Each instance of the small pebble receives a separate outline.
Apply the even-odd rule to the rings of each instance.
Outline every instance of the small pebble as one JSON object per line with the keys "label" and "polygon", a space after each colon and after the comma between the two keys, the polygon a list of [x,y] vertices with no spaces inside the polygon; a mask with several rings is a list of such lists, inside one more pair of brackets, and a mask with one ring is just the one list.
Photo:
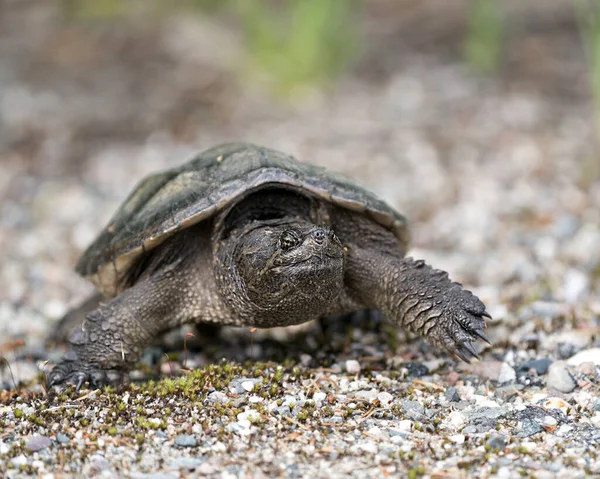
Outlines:
{"label": "small pebble", "polygon": [[563,293],[565,301],[569,304],[576,304],[586,299],[588,295],[590,287],[590,280],[587,274],[580,270],[573,268],[569,268],[563,276]]}
{"label": "small pebble", "polygon": [[27,458],[23,455],[21,454],[11,459],[10,462],[11,463],[17,468],[20,466],[23,466],[27,464]]}
{"label": "small pebble", "polygon": [[215,404],[215,403],[224,404],[230,402],[229,398],[226,394],[219,391],[214,391],[207,396],[207,402]]}
{"label": "small pebble", "polygon": [[377,398],[382,406],[385,407],[389,407],[393,401],[395,397],[391,394],[385,391],[378,393]]}
{"label": "small pebble", "polygon": [[379,393],[378,389],[372,388],[374,389],[367,390],[363,390],[356,392],[355,396],[358,398],[364,399],[370,401],[376,400]]}
{"label": "small pebble", "polygon": [[527,372],[533,369],[539,375],[545,375],[548,371],[549,368],[552,363],[552,360],[547,358],[543,358],[524,362],[517,366],[517,371],[522,372]]}
{"label": "small pebble", "polygon": [[411,431],[413,426],[413,422],[409,420],[401,420],[396,423],[396,428],[400,431],[409,432]]}
{"label": "small pebble", "polygon": [[316,402],[322,402],[326,400],[327,396],[327,394],[323,392],[315,392],[313,396],[313,400]]}
{"label": "small pebble", "polygon": [[514,397],[518,395],[519,391],[523,390],[524,386],[520,384],[516,383],[517,384],[512,384],[499,387],[494,391],[494,396],[504,401],[508,401]]}
{"label": "small pebble", "polygon": [[402,409],[404,410],[408,417],[414,420],[420,420],[424,418],[425,409],[423,405],[416,401],[406,400],[402,400]]}
{"label": "small pebble", "polygon": [[591,362],[596,366],[600,366],[600,348],[590,348],[579,352],[567,360],[567,364],[577,366],[583,363]]}
{"label": "small pebble", "polygon": [[197,445],[197,441],[195,437],[191,435],[185,434],[178,434],[175,438],[175,445],[179,446],[180,447],[196,447]]}
{"label": "small pebble", "polygon": [[372,454],[376,454],[378,451],[378,445],[373,442],[368,442],[364,443],[359,446],[362,451]]}
{"label": "small pebble", "polygon": [[494,451],[499,451],[503,450],[506,446],[506,438],[499,434],[494,434],[486,441],[486,446],[487,444],[488,448]]}
{"label": "small pebble", "polygon": [[562,412],[566,414],[571,405],[561,398],[555,397],[550,397],[543,403],[543,407],[547,409],[558,409],[562,411]]}
{"label": "small pebble", "polygon": [[516,380],[516,373],[514,369],[509,365],[507,363],[503,362],[501,366],[500,371],[498,377],[498,383],[504,383],[511,382]]}
{"label": "small pebble", "polygon": [[43,436],[36,436],[26,441],[26,448],[33,452],[39,451],[51,446],[52,442],[50,438]]}
{"label": "small pebble", "polygon": [[553,417],[548,415],[544,417],[542,422],[541,425],[545,427],[553,427],[557,425],[557,420]]}
{"label": "small pebble", "polygon": [[358,361],[354,360],[347,360],[345,363],[345,367],[346,371],[350,374],[359,374],[361,370],[361,367]]}
{"label": "small pebble", "polygon": [[445,392],[445,398],[450,402],[459,402],[462,400],[461,399],[457,390],[455,387],[448,387]]}
{"label": "small pebble", "polygon": [[568,393],[574,390],[576,386],[576,383],[563,362],[555,362],[550,366],[546,380],[546,386],[551,389],[564,393]]}
{"label": "small pebble", "polygon": [[521,432],[521,437],[529,437],[538,433],[543,432],[543,429],[538,422],[529,418],[523,420]]}
{"label": "small pebble", "polygon": [[416,378],[424,376],[429,374],[429,368],[425,364],[421,363],[413,362],[408,363],[402,363],[401,366],[407,370],[408,377],[412,378],[412,377]]}
{"label": "small pebble", "polygon": [[467,420],[464,414],[458,411],[452,411],[448,416],[449,422],[451,426],[455,429],[459,429],[461,428],[466,424]]}
{"label": "small pebble", "polygon": [[205,457],[196,458],[190,457],[183,457],[171,461],[166,465],[167,469],[174,470],[183,469],[188,471],[194,470],[202,465],[206,461]]}

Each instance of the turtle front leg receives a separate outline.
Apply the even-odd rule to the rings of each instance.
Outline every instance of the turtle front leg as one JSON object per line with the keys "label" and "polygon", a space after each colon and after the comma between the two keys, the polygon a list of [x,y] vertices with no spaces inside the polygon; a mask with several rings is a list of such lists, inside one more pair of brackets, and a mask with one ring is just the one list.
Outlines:
{"label": "turtle front leg", "polygon": [[461,285],[450,280],[447,273],[430,267],[423,261],[410,258],[399,258],[374,250],[363,250],[359,248],[350,248],[348,259],[348,269],[347,282],[353,296],[365,306],[381,310],[391,321],[415,333],[451,354],[467,362],[478,356],[471,343],[479,339],[489,342],[483,331],[486,326],[484,318],[489,316],[483,303],[468,290],[463,289]]}
{"label": "turtle front leg", "polygon": [[78,390],[87,380],[92,386],[107,384],[118,384],[128,380],[127,372],[136,364],[144,350],[162,332],[193,319],[182,313],[180,297],[182,289],[177,287],[179,283],[170,271],[161,271],[154,276],[139,282],[116,298],[104,304],[100,304],[98,308],[87,314],[81,325],[75,329],[70,338],[71,351],[65,356],[64,360],[53,368],[48,377],[50,387],[67,382],[75,384]]}

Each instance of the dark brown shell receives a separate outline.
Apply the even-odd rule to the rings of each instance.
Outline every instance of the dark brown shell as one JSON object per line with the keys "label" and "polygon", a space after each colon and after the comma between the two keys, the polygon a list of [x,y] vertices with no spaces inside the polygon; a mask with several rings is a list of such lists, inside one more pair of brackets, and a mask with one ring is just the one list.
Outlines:
{"label": "dark brown shell", "polygon": [[266,148],[250,144],[227,144],[207,150],[183,165],[152,175],[141,181],[117,211],[109,223],[83,254],[76,268],[77,272],[89,278],[105,296],[113,296],[119,293],[128,271],[144,253],[150,251],[176,232],[209,218],[249,193],[266,186],[281,184],[350,210],[365,214],[384,227],[393,231],[403,244],[408,245],[409,237],[405,218],[371,193],[347,178],[316,166],[298,162],[291,156]]}

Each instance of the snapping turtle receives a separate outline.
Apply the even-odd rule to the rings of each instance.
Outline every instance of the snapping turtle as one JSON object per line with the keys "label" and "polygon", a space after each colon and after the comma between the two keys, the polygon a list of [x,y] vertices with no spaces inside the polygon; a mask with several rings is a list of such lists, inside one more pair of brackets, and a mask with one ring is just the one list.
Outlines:
{"label": "snapping turtle", "polygon": [[229,144],[210,149],[183,165],[148,177],[137,186],[81,258],[75,270],[92,281],[105,299],[74,331],[70,339],[72,351],[49,374],[50,385],[73,381],[78,387],[86,381],[97,384],[117,381],[139,358],[145,347],[162,332],[186,323],[206,323],[267,328],[296,324],[323,316],[343,314],[366,308],[380,310],[394,323],[420,335],[442,349],[466,361],[477,355],[471,343],[484,336],[486,308],[476,296],[450,280],[445,272],[431,268],[422,261],[404,257],[410,240],[405,218],[368,191],[345,178],[315,166],[300,163],[291,156],[251,144]]}

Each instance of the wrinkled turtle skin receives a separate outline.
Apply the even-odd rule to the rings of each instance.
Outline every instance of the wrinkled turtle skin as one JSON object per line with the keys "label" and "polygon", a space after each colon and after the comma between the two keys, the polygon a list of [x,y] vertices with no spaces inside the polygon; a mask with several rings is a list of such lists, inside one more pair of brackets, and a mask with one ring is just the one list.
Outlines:
{"label": "wrinkled turtle skin", "polygon": [[447,273],[432,268],[420,260],[404,257],[410,240],[405,218],[371,193],[346,178],[315,166],[299,162],[289,155],[251,144],[227,144],[205,151],[187,163],[146,178],[134,190],[78,262],[77,271],[94,283],[103,299],[88,302],[86,315],[70,313],[56,330],[63,332],[77,325],[70,338],[71,352],[49,373],[49,384],[74,383],[79,387],[88,380],[94,386],[121,381],[124,373],[136,363],[144,349],[163,332],[187,323],[245,326],[264,328],[297,324],[328,315],[342,315],[363,309],[379,310],[392,322],[419,335],[450,354],[466,361],[477,355],[471,343],[480,338],[486,341],[484,317],[489,317],[481,300],[449,279]]}

